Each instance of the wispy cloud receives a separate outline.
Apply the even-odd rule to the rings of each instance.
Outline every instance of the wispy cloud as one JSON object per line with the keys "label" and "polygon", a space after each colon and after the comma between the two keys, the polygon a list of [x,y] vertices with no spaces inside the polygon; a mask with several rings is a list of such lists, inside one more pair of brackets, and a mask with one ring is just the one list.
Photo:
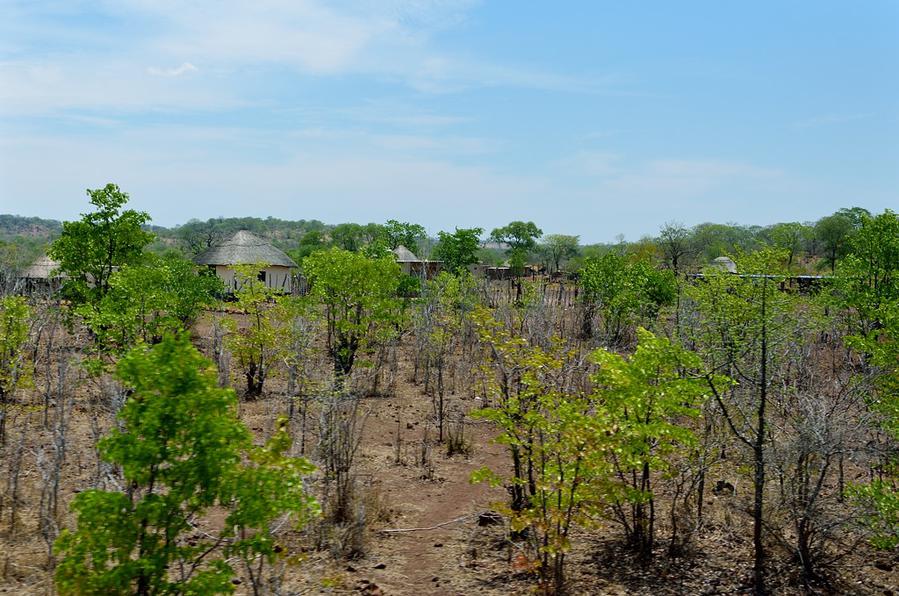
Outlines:
{"label": "wispy cloud", "polygon": [[188,62],[183,62],[181,65],[175,68],[167,69],[163,69],[155,67],[149,67],[147,70],[148,74],[155,76],[168,77],[179,77],[193,72],[197,72],[199,68]]}
{"label": "wispy cloud", "polygon": [[[517,87],[594,94],[614,90],[614,79],[546,71],[519,64],[495,63],[481,55],[467,55],[441,50],[434,39],[437,32],[463,24],[475,3],[470,0],[349,0],[338,3],[319,0],[199,0],[187,3],[174,0],[87,0],[73,10],[67,4],[40,6],[18,1],[0,31],[8,39],[0,58],[0,106],[6,114],[75,108],[155,109],[172,105],[219,107],[258,100],[254,87],[246,84],[247,77],[281,68],[304,77],[342,77],[360,75],[428,94],[457,92],[478,87]],[[160,80],[189,79],[199,81],[187,87],[147,83],[134,73]],[[203,76],[186,76],[199,74],[196,64],[203,64]],[[57,32],[71,31],[61,38]]]}

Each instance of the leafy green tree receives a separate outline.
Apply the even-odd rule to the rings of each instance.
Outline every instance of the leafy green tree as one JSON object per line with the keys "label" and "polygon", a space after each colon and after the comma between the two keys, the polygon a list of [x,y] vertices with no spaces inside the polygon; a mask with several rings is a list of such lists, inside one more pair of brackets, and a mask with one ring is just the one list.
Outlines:
{"label": "leafy green tree", "polygon": [[838,260],[844,256],[853,227],[853,220],[845,214],[837,213],[820,219],[815,226],[815,235],[822,245],[824,250],[824,263],[831,268],[831,273],[835,273]]}
{"label": "leafy green tree", "polygon": [[284,298],[258,278],[258,272],[265,269],[268,265],[262,264],[235,266],[235,273],[237,288],[235,295],[237,308],[246,314],[246,320],[242,323],[232,319],[227,320],[231,331],[227,338],[227,343],[238,364],[243,370],[247,383],[246,396],[257,397],[262,395],[264,383],[274,367],[283,361],[288,343],[289,330],[287,325],[290,315],[283,303]]}
{"label": "leafy green tree", "polygon": [[216,276],[198,272],[194,264],[177,254],[168,254],[163,257],[148,254],[137,264],[124,266],[113,273],[110,279],[108,292],[95,303],[82,305],[76,309],[93,333],[97,345],[102,351],[119,352],[129,349],[138,341],[157,343],[164,334],[189,328],[203,308],[211,306],[223,290],[222,283]]}
{"label": "leafy green tree", "polygon": [[853,230],[857,230],[862,227],[865,220],[871,217],[871,213],[866,209],[859,207],[853,207],[849,208],[841,208],[835,213],[846,218],[850,221]]}
{"label": "leafy green tree", "polygon": [[[385,228],[379,224],[371,223],[364,225],[353,223],[344,223],[336,226],[331,230],[330,234],[332,245],[353,252],[357,252],[362,250],[367,246],[381,239],[385,238]],[[387,248],[386,245],[382,248]]]}
{"label": "leafy green tree", "polygon": [[345,379],[350,375],[359,353],[372,347],[394,334],[402,315],[402,303],[397,295],[401,281],[401,270],[392,257],[369,258],[364,255],[337,248],[332,248],[309,255],[303,262],[303,269],[310,285],[309,299],[323,308],[326,325],[326,345],[334,367],[336,387],[342,392]]}
{"label": "leafy green tree", "polygon": [[359,250],[364,246],[363,237],[363,226],[353,223],[343,223],[335,226],[330,232],[330,237],[333,245],[348,251],[355,252]]}
{"label": "leafy green tree", "polygon": [[426,238],[426,231],[422,225],[405,222],[401,222],[392,219],[387,221],[383,228],[383,238],[386,245],[391,251],[401,245],[416,252],[420,241]]}
{"label": "leafy green tree", "polygon": [[319,230],[310,230],[301,237],[297,248],[291,255],[295,261],[300,262],[304,258],[312,253],[327,247],[325,234]]}
{"label": "leafy green tree", "polygon": [[540,247],[545,253],[548,261],[551,266],[551,271],[556,272],[560,271],[563,264],[570,259],[578,255],[579,249],[579,237],[570,235],[558,234],[550,234],[545,236]]}
{"label": "leafy green tree", "polygon": [[139,263],[144,249],[153,239],[154,235],[141,229],[150,221],[149,214],[123,208],[129,199],[128,194],[121,191],[117,185],[111,183],[100,189],[86,191],[96,211],[82,215],[80,221],[64,222],[61,235],[50,247],[49,256],[59,262],[60,271],[69,277],[65,284],[65,293],[77,302],[84,302],[102,298],[109,290],[111,277],[116,269],[126,265]]}
{"label": "leafy green tree", "polygon": [[565,380],[572,371],[574,355],[555,341],[546,349],[529,345],[524,339],[514,336],[484,308],[475,310],[473,318],[481,340],[487,348],[490,373],[486,375],[485,383],[492,406],[475,412],[474,416],[494,423],[500,432],[495,441],[508,447],[512,462],[512,474],[507,476],[489,468],[478,469],[471,477],[474,482],[487,481],[496,486],[505,484],[511,493],[511,502],[498,508],[511,518],[513,538],[526,541],[527,554],[517,561],[518,567],[538,572],[544,593],[564,593],[564,556],[571,548],[571,533],[575,526],[591,527],[601,508],[605,486],[610,478],[606,458],[613,434],[601,418],[593,415],[590,401],[582,394],[571,390]]}
{"label": "leafy green tree", "polygon": [[602,324],[603,338],[611,345],[619,344],[628,330],[640,324],[647,324],[655,318],[662,306],[672,304],[676,296],[676,285],[672,271],[660,271],[644,260],[633,261],[625,256],[610,252],[601,257],[587,259],[580,273],[581,299],[584,305],[584,315],[582,330],[584,337],[593,336],[593,320],[598,314]]}
{"label": "leafy green tree", "polygon": [[771,227],[769,232],[774,246],[787,252],[788,256],[787,263],[787,269],[791,271],[795,259],[801,250],[804,242],[807,236],[806,226],[798,222],[791,222],[787,223],[779,223]]}
{"label": "leafy green tree", "polygon": [[888,312],[890,304],[899,301],[899,218],[893,211],[887,210],[882,214],[864,219],[860,227],[848,241],[848,254],[840,264],[835,288],[842,304],[856,320],[852,330],[856,334],[866,335],[870,333],[878,334],[878,330],[884,327],[882,316]]}
{"label": "leafy green tree", "polygon": [[703,223],[696,226],[692,229],[692,252],[702,257],[707,262],[720,256],[731,255],[741,252],[747,252],[753,250],[757,245],[757,240],[751,229],[741,226],[726,224]]}
{"label": "leafy green tree", "polygon": [[29,322],[31,315],[31,310],[25,298],[17,296],[7,296],[0,298],[0,444],[5,443],[6,427],[6,409],[11,398],[16,389],[23,385],[29,380],[28,369],[26,365],[26,354],[25,345],[29,336]]}
{"label": "leafy green tree", "polygon": [[[883,427],[894,443],[899,442],[899,216],[890,209],[879,215],[862,219],[860,227],[850,240],[850,254],[839,264],[835,295],[853,322],[847,343],[864,354],[876,380],[875,392],[870,399],[870,406],[880,415]],[[899,458],[894,457],[884,462],[885,476],[866,484],[854,486],[851,491],[856,500],[864,509],[863,520],[872,532],[872,541],[878,548],[893,549],[899,546]]]}
{"label": "leafy green tree", "polygon": [[[119,362],[117,376],[132,392],[119,414],[121,426],[112,430],[98,445],[103,459],[122,468],[126,492],[115,492],[92,489],[77,494],[71,506],[77,517],[77,529],[63,531],[55,545],[61,558],[56,571],[56,588],[63,594],[213,594],[233,592],[231,560],[275,559],[279,550],[269,528],[276,517],[289,512],[301,522],[315,510],[315,502],[304,493],[302,478],[314,469],[305,459],[283,456],[291,441],[282,427],[265,447],[255,447],[248,429],[237,419],[235,394],[231,390],[218,388],[211,364],[190,343],[188,336],[168,337],[151,349],[135,348]],[[222,531],[195,534],[194,523],[213,507],[222,507],[226,514]]]}
{"label": "leafy green tree", "polygon": [[[637,550],[644,561],[651,559],[654,542],[655,514],[655,483],[663,478],[675,458],[683,456],[697,444],[696,435],[683,421],[699,417],[701,404],[711,395],[707,382],[698,373],[703,367],[699,356],[641,328],[637,330],[638,344],[636,351],[630,358],[602,349],[595,351],[590,357],[599,368],[592,378],[596,388],[593,397],[597,415],[607,427],[616,429],[612,442],[615,448],[609,451],[611,467],[617,480],[609,498],[615,518],[623,527],[629,544]],[[712,381],[723,389],[729,380],[719,376]]]}
{"label": "leafy green tree", "polygon": [[462,229],[456,228],[454,233],[438,232],[438,242],[434,249],[433,254],[435,258],[442,261],[446,270],[457,274],[467,270],[469,266],[478,263],[478,252],[480,248],[480,238],[483,233],[483,228]]}
{"label": "leafy green tree", "polygon": [[531,252],[538,246],[536,242],[544,233],[532,222],[514,221],[505,226],[492,230],[490,238],[494,241],[508,245],[507,254],[513,273],[517,276],[521,275]]}

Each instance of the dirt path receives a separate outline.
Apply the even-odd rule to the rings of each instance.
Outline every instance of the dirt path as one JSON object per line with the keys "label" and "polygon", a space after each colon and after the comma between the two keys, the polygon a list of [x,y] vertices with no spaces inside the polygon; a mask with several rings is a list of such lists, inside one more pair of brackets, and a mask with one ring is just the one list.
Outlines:
{"label": "dirt path", "polygon": [[[385,502],[395,509],[394,517],[381,529],[427,528],[454,521],[433,529],[407,532],[374,533],[364,569],[360,568],[357,577],[368,579],[376,584],[387,594],[471,594],[470,580],[463,565],[471,558],[467,551],[469,539],[477,527],[477,515],[505,497],[503,488],[492,488],[485,483],[473,484],[469,480],[473,471],[485,466],[503,471],[505,463],[504,447],[491,443],[494,432],[487,424],[469,424],[466,429],[466,437],[472,448],[470,455],[446,458],[443,445],[433,445],[430,458],[433,471],[429,480],[425,468],[417,464],[427,422],[431,417],[431,405],[421,389],[404,380],[399,381],[396,395],[374,404],[366,427],[364,445],[367,468],[377,473]],[[401,465],[396,464],[397,420],[402,438]]]}

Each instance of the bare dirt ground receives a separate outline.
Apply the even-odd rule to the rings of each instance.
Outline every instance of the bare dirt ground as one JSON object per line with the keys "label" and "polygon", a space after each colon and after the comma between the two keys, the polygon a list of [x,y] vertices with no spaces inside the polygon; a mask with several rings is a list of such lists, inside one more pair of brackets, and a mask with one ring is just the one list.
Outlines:
{"label": "bare dirt ground", "polygon": [[[368,414],[358,458],[360,483],[365,487],[370,527],[366,534],[363,557],[341,561],[325,551],[306,550],[303,562],[286,570],[285,594],[451,594],[534,594],[535,579],[520,566],[517,547],[506,540],[507,528],[503,525],[480,526],[479,515],[507,497],[504,489],[469,483],[471,472],[485,465],[503,472],[508,464],[503,447],[490,442],[495,433],[486,423],[472,421],[465,426],[471,454],[446,457],[445,448],[435,442],[432,405],[420,386],[411,383],[410,347],[403,347],[396,387],[389,395],[362,400]],[[751,534],[744,495],[732,497],[708,496],[706,524],[696,537],[691,551],[672,561],[665,555],[663,539],[655,562],[644,570],[621,545],[619,528],[603,522],[595,530],[579,532],[566,562],[571,594],[747,594],[751,556]],[[47,546],[37,530],[42,480],[36,461],[51,443],[49,432],[40,429],[40,399],[34,389],[20,397],[9,431],[10,442],[21,444],[21,449],[7,447],[3,471],[7,476],[14,465],[20,465],[17,515],[13,529],[7,478],[0,478],[5,497],[0,516],[0,594],[52,594],[52,570],[48,567]],[[76,492],[89,486],[97,465],[93,445],[111,422],[98,419],[83,395],[98,388],[82,384],[76,398],[69,453],[63,473],[60,506],[63,512]],[[816,593],[899,594],[899,565],[893,556],[872,555],[865,547],[842,562],[842,574],[831,588]],[[268,395],[261,400],[241,403],[241,416],[261,441],[271,430],[275,416],[284,411],[283,379],[274,378],[267,386]],[[782,555],[772,546],[772,581],[774,594],[799,594]],[[477,404],[467,396],[450,396],[452,410],[471,411]],[[286,542],[292,554],[306,548],[299,533]],[[422,458],[422,442],[427,433],[430,456]],[[235,592],[246,593],[244,577]],[[74,523],[71,515],[63,515],[64,525]]]}

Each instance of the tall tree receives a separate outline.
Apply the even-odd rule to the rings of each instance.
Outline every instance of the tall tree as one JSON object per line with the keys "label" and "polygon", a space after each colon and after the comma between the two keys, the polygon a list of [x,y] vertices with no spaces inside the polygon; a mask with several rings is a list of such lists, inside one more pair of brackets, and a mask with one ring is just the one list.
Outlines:
{"label": "tall tree", "polygon": [[676,277],[681,270],[684,259],[690,254],[691,250],[690,242],[691,234],[683,225],[677,222],[667,222],[662,228],[660,232],[659,241],[660,247],[666,263],[672,270]]}
{"label": "tall tree", "polygon": [[580,273],[581,298],[584,308],[582,327],[582,336],[589,338],[594,334],[594,319],[598,314],[602,327],[602,339],[610,346],[619,345],[629,331],[635,329],[637,325],[648,325],[655,317],[662,306],[672,304],[676,296],[676,286],[672,271],[659,270],[644,260],[633,261],[627,257],[610,252],[600,257],[587,259]]}
{"label": "tall tree", "polygon": [[848,216],[839,212],[821,219],[815,224],[815,232],[816,236],[823,246],[825,252],[824,263],[830,267],[831,273],[835,273],[838,260],[844,255],[848,244],[849,238],[854,228],[853,220]]}
{"label": "tall tree", "polygon": [[155,237],[141,228],[151,220],[147,213],[123,208],[128,201],[128,194],[121,191],[117,185],[111,183],[100,189],[86,191],[96,211],[82,215],[80,221],[64,222],[61,236],[53,243],[49,251],[49,256],[58,261],[60,270],[70,278],[65,285],[65,292],[73,299],[79,302],[104,296],[109,290],[109,281],[114,271],[121,266],[138,263],[145,247]]}
{"label": "tall tree", "polygon": [[454,233],[438,232],[438,242],[433,252],[435,258],[443,261],[444,268],[453,273],[459,273],[465,271],[467,267],[478,262],[478,253],[480,246],[480,237],[483,233],[483,228],[462,229],[456,228]]}
{"label": "tall tree", "polygon": [[343,391],[345,379],[351,374],[358,353],[376,344],[394,331],[401,315],[402,304],[397,295],[401,280],[401,270],[392,257],[371,258],[337,248],[312,254],[303,260],[303,269],[310,285],[310,299],[323,308],[327,327],[326,345],[334,367],[335,385],[339,391]]}
{"label": "tall tree", "polygon": [[547,258],[552,267],[552,272],[558,272],[566,261],[578,255],[579,249],[579,236],[559,234],[548,234],[543,240],[541,247],[545,250]]}
{"label": "tall tree", "polygon": [[788,270],[792,270],[792,266],[795,258],[800,251],[807,234],[806,227],[799,222],[777,223],[769,229],[772,242],[776,247],[786,251],[788,255],[787,266]]}
{"label": "tall tree", "polygon": [[520,277],[529,256],[536,246],[536,242],[544,233],[532,222],[514,221],[505,226],[491,231],[491,240],[508,245],[507,254],[514,273]]}
{"label": "tall tree", "polygon": [[413,251],[417,252],[419,242],[426,237],[426,231],[422,225],[405,222],[401,222],[392,219],[387,221],[383,228],[383,235],[386,245],[391,251],[401,245]]}

